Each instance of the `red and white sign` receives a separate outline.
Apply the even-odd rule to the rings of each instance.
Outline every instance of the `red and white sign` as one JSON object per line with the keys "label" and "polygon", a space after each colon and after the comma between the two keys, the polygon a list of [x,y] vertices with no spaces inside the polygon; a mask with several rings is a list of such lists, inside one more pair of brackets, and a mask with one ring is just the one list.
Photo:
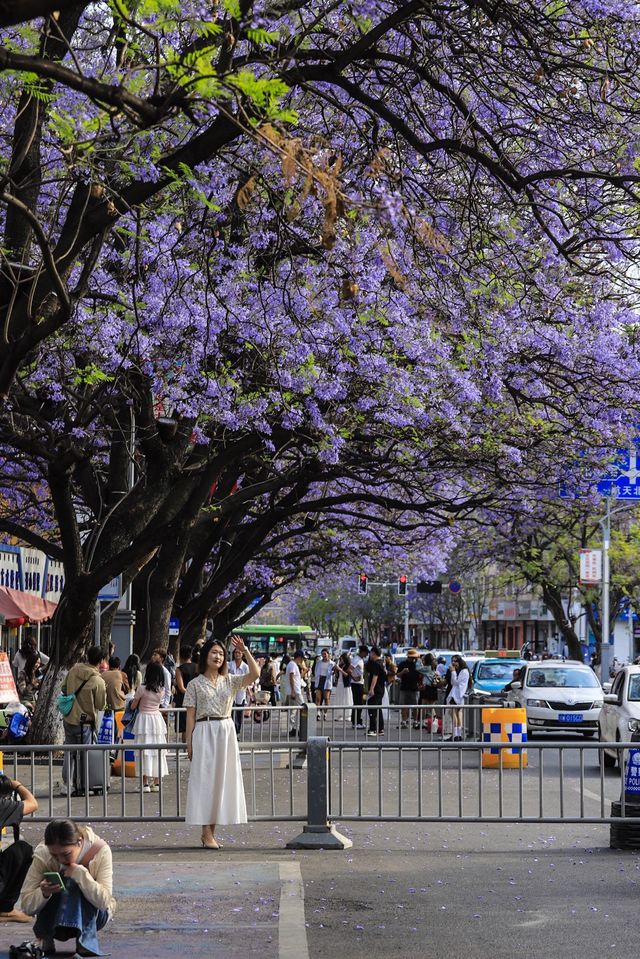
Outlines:
{"label": "red and white sign", "polygon": [[598,549],[580,549],[580,583],[583,585],[594,585],[600,583],[602,579],[602,550]]}
{"label": "red and white sign", "polygon": [[5,652],[0,652],[0,703],[19,702],[19,697],[17,691],[8,656]]}

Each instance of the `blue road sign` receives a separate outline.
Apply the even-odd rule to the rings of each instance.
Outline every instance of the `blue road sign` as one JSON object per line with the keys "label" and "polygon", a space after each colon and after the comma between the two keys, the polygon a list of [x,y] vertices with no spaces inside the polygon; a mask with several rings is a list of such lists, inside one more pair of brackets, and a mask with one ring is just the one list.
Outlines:
{"label": "blue road sign", "polygon": [[638,452],[635,450],[620,451],[611,467],[610,473],[601,480],[597,485],[598,492],[606,496],[610,496],[620,500],[640,500],[640,472],[638,460]]}

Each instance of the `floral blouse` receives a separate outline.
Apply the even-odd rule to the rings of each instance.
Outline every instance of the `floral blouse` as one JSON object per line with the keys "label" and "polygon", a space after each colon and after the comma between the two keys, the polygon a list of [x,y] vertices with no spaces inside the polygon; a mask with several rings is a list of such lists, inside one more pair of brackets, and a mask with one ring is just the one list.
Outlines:
{"label": "floral blouse", "polygon": [[188,683],[184,697],[183,707],[195,707],[196,713],[196,721],[205,716],[230,717],[233,699],[240,690],[246,674],[219,676],[215,683],[200,674]]}

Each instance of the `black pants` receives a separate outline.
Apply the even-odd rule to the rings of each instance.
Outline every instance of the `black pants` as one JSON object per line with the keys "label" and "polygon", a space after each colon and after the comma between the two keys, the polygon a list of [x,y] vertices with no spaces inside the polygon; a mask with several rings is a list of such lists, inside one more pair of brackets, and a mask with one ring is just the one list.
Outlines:
{"label": "black pants", "polygon": [[261,684],[261,690],[264,692],[269,692],[270,696],[270,700],[269,701],[271,706],[277,706],[277,703],[275,695],[275,686]]}
{"label": "black pants", "polygon": [[244,715],[244,706],[240,707],[236,707],[233,712],[233,719],[236,731],[239,736],[242,728]]}
{"label": "black pants", "polygon": [[351,724],[355,726],[357,724],[362,724],[362,708],[357,707],[362,707],[364,700],[364,684],[352,682],[351,687],[354,708],[351,713]]}
{"label": "black pants", "polygon": [[31,845],[23,840],[18,840],[0,854],[0,912],[9,912],[14,908],[33,857],[33,851]]}
{"label": "black pants", "polygon": [[[376,709],[369,709],[369,732],[383,732],[384,728],[384,723],[383,710],[378,708]],[[382,703],[382,696],[379,697],[375,696],[368,700],[369,705],[379,707]]]}

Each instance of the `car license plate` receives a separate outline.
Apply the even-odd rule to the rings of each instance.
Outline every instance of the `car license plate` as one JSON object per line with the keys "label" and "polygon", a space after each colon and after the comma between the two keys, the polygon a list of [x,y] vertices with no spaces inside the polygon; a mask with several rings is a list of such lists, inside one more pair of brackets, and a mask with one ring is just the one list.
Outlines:
{"label": "car license plate", "polygon": [[559,720],[563,722],[582,722],[584,716],[580,713],[559,713]]}

